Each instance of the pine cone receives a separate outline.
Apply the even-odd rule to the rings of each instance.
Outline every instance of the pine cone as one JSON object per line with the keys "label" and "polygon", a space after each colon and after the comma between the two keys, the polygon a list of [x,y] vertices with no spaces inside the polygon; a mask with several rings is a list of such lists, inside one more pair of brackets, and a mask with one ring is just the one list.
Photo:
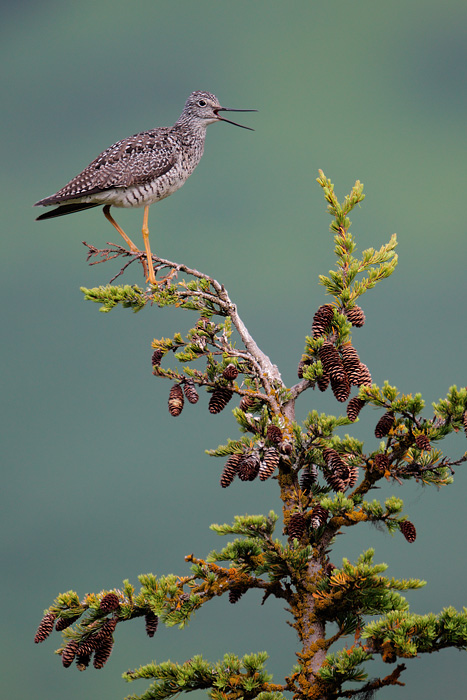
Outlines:
{"label": "pine cone", "polygon": [[409,543],[413,543],[416,538],[416,529],[412,522],[408,520],[400,522],[400,529],[405,538]]}
{"label": "pine cone", "polygon": [[77,650],[76,657],[76,665],[79,671],[84,671],[88,666],[90,662],[91,657],[93,650],[88,653],[83,651],[81,654],[81,647]]}
{"label": "pine cone", "polygon": [[323,375],[319,378],[317,380],[317,384],[320,391],[322,392],[326,391],[327,388],[329,384],[330,379],[328,374],[324,371]]}
{"label": "pine cone", "polygon": [[238,376],[239,372],[238,368],[232,363],[231,363],[223,370],[222,375],[224,378],[230,381],[234,381]]}
{"label": "pine cone", "polygon": [[59,632],[60,631],[62,631],[72,625],[81,615],[82,614],[78,614],[71,617],[59,617],[56,621],[55,626],[55,630]]}
{"label": "pine cone", "polygon": [[99,645],[96,649],[94,656],[93,663],[94,668],[101,669],[105,664],[108,660],[111,654],[114,642],[114,641],[112,636],[107,636],[102,639]]}
{"label": "pine cone", "polygon": [[151,611],[145,615],[145,628],[147,636],[151,638],[154,637],[156,631],[157,631],[159,619],[157,615],[156,615]]}
{"label": "pine cone", "polygon": [[118,622],[118,616],[113,616],[105,621],[98,633],[95,636],[98,643],[105,637],[111,636],[115,629]]}
{"label": "pine cone", "polygon": [[247,455],[242,457],[239,463],[238,470],[238,474],[239,478],[243,481],[253,481],[257,476],[259,472],[260,464],[259,460],[256,455]]}
{"label": "pine cone", "polygon": [[53,629],[56,616],[53,612],[48,612],[42,619],[37,629],[36,634],[34,640],[35,643],[41,643],[49,636]]}
{"label": "pine cone", "polygon": [[319,348],[318,354],[324,369],[325,373],[329,375],[330,379],[336,381],[343,381],[346,377],[346,375],[342,361],[338,351],[332,342],[328,341],[325,341],[320,349]]}
{"label": "pine cone", "polygon": [[373,462],[374,462],[374,467],[379,471],[384,473],[385,471],[389,469],[390,462],[389,461],[389,457],[385,454],[379,453],[375,455]]}
{"label": "pine cone", "polygon": [[345,313],[348,319],[354,327],[362,327],[365,322],[365,315],[362,309],[357,305],[355,305],[351,308],[346,310]]}
{"label": "pine cone", "polygon": [[357,383],[358,386],[366,385],[367,386],[371,386],[372,383],[372,379],[371,374],[367,366],[363,363],[361,363],[360,366],[360,374],[359,379]]}
{"label": "pine cone", "polygon": [[79,643],[79,647],[76,653],[77,659],[77,663],[85,663],[80,660],[82,657],[83,659],[88,658],[86,666],[88,665],[91,656],[100,642],[98,634],[89,636],[86,640]]}
{"label": "pine cone", "polygon": [[328,468],[325,472],[325,479],[331,488],[336,491],[343,491],[349,486],[349,477],[350,475],[348,467],[337,452],[330,448],[326,448],[322,453]]}
{"label": "pine cone", "polygon": [[226,488],[231,484],[234,479],[236,475],[238,470],[239,464],[243,456],[241,453],[233,453],[227,460],[221,475],[220,484],[222,488]]}
{"label": "pine cone", "polygon": [[261,481],[268,479],[273,473],[278,466],[280,459],[280,455],[275,447],[270,447],[264,451],[263,461],[260,466],[259,471],[259,477]]}
{"label": "pine cone", "polygon": [[160,366],[162,358],[163,358],[164,354],[163,350],[159,348],[158,348],[152,353],[151,363],[153,367],[157,367]]}
{"label": "pine cone", "polygon": [[313,485],[317,482],[318,475],[318,471],[316,465],[312,464],[303,469],[300,478],[300,487],[304,494],[309,494]]}
{"label": "pine cone", "polygon": [[301,513],[295,513],[290,516],[288,525],[287,532],[289,539],[295,539],[300,540],[306,528],[306,521],[304,517]]}
{"label": "pine cone", "polygon": [[388,411],[380,418],[375,428],[375,437],[380,439],[388,435],[394,423],[395,417],[393,412]]}
{"label": "pine cone", "polygon": [[415,437],[415,441],[417,446],[420,450],[429,452],[432,448],[430,442],[428,438],[425,434],[419,434]]}
{"label": "pine cone", "polygon": [[325,448],[323,451],[323,457],[328,467],[334,470],[339,470],[345,468],[346,466],[342,459],[337,451],[331,448]]}
{"label": "pine cone", "polygon": [[347,416],[350,421],[354,422],[357,418],[361,410],[365,404],[363,400],[358,397],[353,397],[349,402],[347,406]]}
{"label": "pine cone", "polygon": [[319,307],[315,314],[313,318],[312,327],[312,334],[314,338],[322,336],[331,323],[334,317],[334,308],[332,304],[326,304]]}
{"label": "pine cone", "polygon": [[243,412],[248,412],[250,408],[252,408],[255,404],[256,403],[255,399],[247,395],[243,396],[240,402],[239,407]]}
{"label": "pine cone", "polygon": [[196,404],[199,399],[199,395],[192,380],[188,380],[183,384],[183,388],[185,395],[187,399],[190,404]]}
{"label": "pine cone", "polygon": [[281,444],[283,436],[282,435],[282,430],[277,426],[273,424],[269,424],[267,428],[266,435],[267,439],[276,445]]}
{"label": "pine cone", "polygon": [[234,587],[229,590],[229,601],[232,605],[233,604],[237,603],[240,598],[242,597],[245,592],[245,588],[241,586],[236,586],[238,587]]}
{"label": "pine cone", "polygon": [[348,482],[349,488],[353,488],[356,484],[358,480],[359,476],[359,467],[356,465],[350,465],[348,466],[349,472],[349,478]]}
{"label": "pine cone", "polygon": [[234,393],[231,390],[224,387],[216,387],[212,393],[209,403],[209,410],[211,414],[217,414],[224,409],[227,404],[231,399]]}
{"label": "pine cone", "polygon": [[329,512],[325,508],[318,504],[312,509],[310,522],[311,528],[316,529],[325,525],[329,515]]}
{"label": "pine cone", "polygon": [[184,403],[184,398],[182,389],[179,384],[175,384],[171,389],[169,395],[168,406],[170,414],[175,417],[179,416],[183,409]]}
{"label": "pine cone", "polygon": [[346,375],[344,375],[344,378],[340,380],[336,380],[331,377],[331,387],[334,395],[336,399],[340,402],[345,402],[348,398],[350,394],[350,383]]}
{"label": "pine cone", "polygon": [[110,592],[104,596],[101,600],[100,605],[101,610],[107,613],[111,612],[120,608],[120,604],[118,595],[112,592]]}
{"label": "pine cone", "polygon": [[62,663],[65,668],[70,667],[74,660],[76,653],[78,649],[78,643],[75,639],[71,639],[68,643],[64,648],[61,655]]}
{"label": "pine cone", "polygon": [[345,491],[348,487],[348,470],[347,474],[339,472],[326,471],[324,475],[327,482],[332,489],[337,492],[341,492]]}
{"label": "pine cone", "polygon": [[344,345],[341,349],[342,362],[350,383],[352,385],[358,386],[360,378],[360,367],[361,363],[357,352],[350,342]]}

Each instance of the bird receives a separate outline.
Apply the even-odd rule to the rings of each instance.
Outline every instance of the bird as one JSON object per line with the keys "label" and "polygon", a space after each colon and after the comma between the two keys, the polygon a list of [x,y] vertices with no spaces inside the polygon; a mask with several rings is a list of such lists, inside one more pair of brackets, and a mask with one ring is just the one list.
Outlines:
{"label": "bird", "polygon": [[224,112],[256,112],[254,109],[223,108],[215,95],[205,91],[194,91],[189,96],[180,116],[173,126],[156,128],[141,132],[117,142],[105,150],[80,173],[54,194],[38,201],[33,206],[59,206],[36,217],[38,221],[82,211],[102,205],[105,217],[124,239],[132,253],[140,253],[138,248],[117,223],[110,212],[110,207],[144,207],[142,232],[147,262],[147,282],[157,286],[149,240],[148,218],[150,205],[171,195],[182,186],[197,166],[203,154],[207,125],[217,122],[224,122],[253,131],[251,127],[245,126],[221,116]]}

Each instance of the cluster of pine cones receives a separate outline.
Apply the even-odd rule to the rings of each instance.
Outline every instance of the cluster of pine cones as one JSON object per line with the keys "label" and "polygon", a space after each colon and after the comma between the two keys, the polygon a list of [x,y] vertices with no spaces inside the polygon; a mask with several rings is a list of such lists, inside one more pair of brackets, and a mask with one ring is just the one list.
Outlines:
{"label": "cluster of pine cones", "polygon": [[[340,402],[345,402],[349,397],[352,386],[371,385],[371,375],[367,366],[361,362],[357,352],[350,342],[345,344],[338,348],[330,339],[326,339],[318,351],[318,357],[322,364],[324,374],[317,381],[318,388],[324,392],[330,384],[335,397]],[[334,306],[330,304],[325,304],[318,309],[313,317],[312,328],[313,338],[320,338],[324,336],[331,336],[334,316]],[[352,325],[356,327],[362,327],[365,321],[365,315],[359,306],[355,305],[346,310],[345,314]],[[364,403],[360,398],[354,397],[348,402],[347,413],[349,420],[355,421]],[[298,377],[303,379],[303,372],[306,367],[314,363],[315,359],[307,354],[303,355],[298,367]]]}
{"label": "cluster of pine cones", "polygon": [[299,541],[308,529],[316,530],[325,525],[329,517],[329,512],[319,504],[314,506],[312,510],[308,513],[295,512],[290,516],[287,527],[287,535],[290,540],[296,539]]}
{"label": "cluster of pine cones", "polygon": [[[169,393],[168,408],[171,415],[175,417],[180,415],[184,406],[185,398],[192,404],[196,404],[200,398],[192,379],[186,379],[173,385]],[[226,406],[233,396],[234,391],[227,386],[218,385],[214,388],[211,394],[209,405],[209,413],[216,414],[222,411]],[[222,375],[228,382],[232,382],[237,378],[239,371],[235,365],[231,363],[223,370]],[[152,357],[153,366],[155,366],[155,361],[154,356],[157,352],[156,350]],[[159,357],[155,358],[160,362]]]}
{"label": "cluster of pine cones", "polygon": [[[224,489],[230,485],[237,475],[243,481],[252,481],[258,477],[262,481],[267,480],[272,475],[279,464],[281,458],[280,447],[286,454],[290,447],[288,444],[282,446],[283,437],[281,429],[272,424],[267,427],[266,438],[263,446],[257,448],[254,452],[234,453],[228,458],[221,475],[220,484]],[[242,401],[240,407],[243,411],[246,406],[242,407]]]}
{"label": "cluster of pine cones", "polygon": [[[106,619],[97,632],[92,632],[86,637],[80,640],[72,639],[66,644],[61,653],[62,664],[67,669],[75,660],[78,669],[82,671],[88,667],[92,656],[94,668],[101,669],[109,659],[114,643],[113,634],[119,619],[118,613],[120,608],[119,596],[112,592],[103,596],[100,602],[100,610],[104,613],[114,613]],[[47,639],[53,630],[61,631],[72,625],[81,616],[60,617],[53,612],[48,612],[40,622],[34,639],[34,643],[40,643]],[[158,623],[158,617],[151,612],[145,615],[146,632],[149,637],[153,637],[157,629]]]}

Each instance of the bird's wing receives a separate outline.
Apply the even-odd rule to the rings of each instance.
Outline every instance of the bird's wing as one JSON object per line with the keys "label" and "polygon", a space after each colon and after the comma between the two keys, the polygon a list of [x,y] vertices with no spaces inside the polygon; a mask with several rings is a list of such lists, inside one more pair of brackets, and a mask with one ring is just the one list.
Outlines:
{"label": "bird's wing", "polygon": [[58,203],[64,201],[98,193],[113,188],[123,188],[140,185],[156,179],[168,172],[177,163],[178,153],[176,145],[169,134],[160,129],[141,133],[117,142],[103,152],[78,175],[55,194],[37,203],[42,205]]}

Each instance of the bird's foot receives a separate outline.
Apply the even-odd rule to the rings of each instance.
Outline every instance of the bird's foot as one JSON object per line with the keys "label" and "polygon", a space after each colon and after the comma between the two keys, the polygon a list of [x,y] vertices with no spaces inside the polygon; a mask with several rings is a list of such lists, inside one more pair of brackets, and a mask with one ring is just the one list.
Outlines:
{"label": "bird's foot", "polygon": [[157,287],[161,287],[165,285],[169,286],[171,283],[174,276],[176,277],[178,273],[178,268],[172,268],[168,274],[164,277],[157,280],[154,276],[154,279],[150,279],[150,276],[148,276],[146,281],[150,284]]}

